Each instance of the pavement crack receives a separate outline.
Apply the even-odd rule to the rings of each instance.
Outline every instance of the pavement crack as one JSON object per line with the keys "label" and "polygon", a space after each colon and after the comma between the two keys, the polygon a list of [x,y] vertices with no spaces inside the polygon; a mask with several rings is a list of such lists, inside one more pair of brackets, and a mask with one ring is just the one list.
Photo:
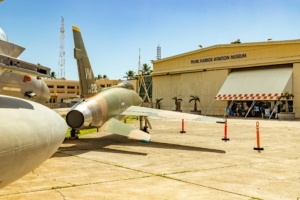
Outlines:
{"label": "pavement crack", "polygon": [[60,191],[56,189],[54,190],[59,193],[63,198],[63,200],[67,200],[67,197]]}
{"label": "pavement crack", "polygon": [[44,175],[40,175],[37,171],[36,169],[31,172],[38,177],[42,177],[47,180],[51,180],[56,182],[65,184],[70,185],[74,185],[71,183],[67,182],[55,179],[56,178],[50,178]]}

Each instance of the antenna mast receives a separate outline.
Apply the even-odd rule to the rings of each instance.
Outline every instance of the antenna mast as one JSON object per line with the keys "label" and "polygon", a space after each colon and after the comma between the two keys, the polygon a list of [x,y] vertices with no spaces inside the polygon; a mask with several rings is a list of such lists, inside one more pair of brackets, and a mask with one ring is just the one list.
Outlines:
{"label": "antenna mast", "polygon": [[63,79],[65,78],[65,54],[64,37],[65,37],[64,35],[65,31],[64,26],[64,18],[65,17],[61,16],[61,22],[60,35],[60,39],[59,56],[59,61],[58,65],[59,63],[58,74],[58,78]]}
{"label": "antenna mast", "polygon": [[140,91],[140,77],[141,71],[140,56],[140,49],[139,47],[139,52],[138,65],[137,78],[138,76],[137,88],[137,92],[139,95]]}
{"label": "antenna mast", "polygon": [[139,54],[138,67],[138,76],[141,72],[141,68],[140,57],[140,53],[141,51],[139,47]]}

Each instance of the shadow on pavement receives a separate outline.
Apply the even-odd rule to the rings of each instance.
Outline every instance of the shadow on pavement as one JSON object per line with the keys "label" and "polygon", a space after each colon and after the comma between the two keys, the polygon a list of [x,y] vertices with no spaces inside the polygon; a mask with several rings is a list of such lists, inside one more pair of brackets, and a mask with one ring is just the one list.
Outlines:
{"label": "shadow on pavement", "polygon": [[[131,146],[136,147],[138,146],[150,148],[179,150],[190,151],[204,152],[224,154],[227,152],[225,151],[216,149],[204,148],[200,147],[190,146],[175,144],[166,143],[162,142],[150,141],[149,143],[145,143],[140,141],[129,139],[126,137],[121,136],[112,134],[113,135],[109,135],[97,138],[81,138],[77,140],[71,140],[69,139],[64,141],[64,142],[59,149],[57,153],[52,156],[55,157],[59,157],[76,155],[84,153],[90,151],[94,151],[112,153],[135,155],[144,156],[148,154],[146,153],[129,151],[125,150],[121,150],[113,149],[109,148],[110,145]],[[72,152],[73,152],[69,154],[66,152]],[[63,154],[57,154],[61,152]]]}

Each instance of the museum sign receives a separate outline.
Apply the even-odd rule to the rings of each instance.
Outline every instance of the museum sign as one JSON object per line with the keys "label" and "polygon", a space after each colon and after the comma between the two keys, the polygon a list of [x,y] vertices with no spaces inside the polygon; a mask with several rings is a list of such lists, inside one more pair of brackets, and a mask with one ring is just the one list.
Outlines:
{"label": "museum sign", "polygon": [[246,58],[247,56],[246,52],[241,54],[237,54],[221,56],[213,57],[203,58],[199,59],[195,59],[191,60],[191,64],[204,63],[209,62],[220,61],[225,60],[238,59]]}

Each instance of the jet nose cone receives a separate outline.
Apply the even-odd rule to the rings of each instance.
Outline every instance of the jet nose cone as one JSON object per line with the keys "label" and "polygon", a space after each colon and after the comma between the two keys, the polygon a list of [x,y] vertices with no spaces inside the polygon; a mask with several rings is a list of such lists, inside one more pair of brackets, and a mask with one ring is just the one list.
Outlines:
{"label": "jet nose cone", "polygon": [[76,110],[71,110],[67,115],[66,117],[66,121],[68,125],[72,128],[81,128],[79,127],[83,126],[84,122],[84,117],[83,115],[80,111]]}

